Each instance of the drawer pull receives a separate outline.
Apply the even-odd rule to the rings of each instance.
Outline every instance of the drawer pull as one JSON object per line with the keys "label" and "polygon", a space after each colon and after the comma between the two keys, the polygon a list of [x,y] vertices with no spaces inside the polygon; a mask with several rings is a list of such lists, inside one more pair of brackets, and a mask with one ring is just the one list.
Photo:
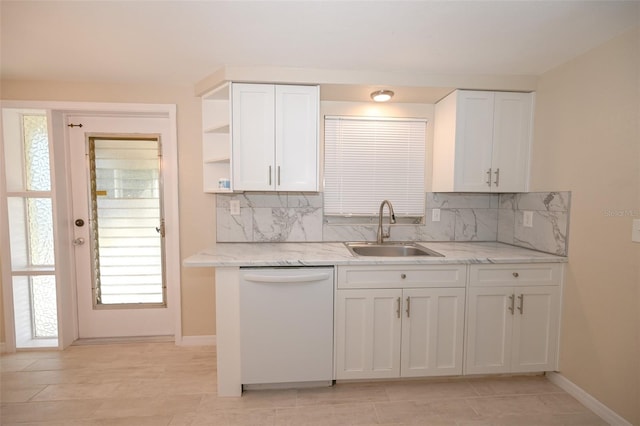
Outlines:
{"label": "drawer pull", "polygon": [[523,303],[524,295],[522,294],[518,296],[519,302],[518,311],[519,309],[521,316],[523,313]]}
{"label": "drawer pull", "polygon": [[401,276],[402,279],[406,279],[406,277],[407,277],[405,273],[402,273]]}
{"label": "drawer pull", "polygon": [[517,272],[513,272],[512,275],[516,278],[520,277],[519,276],[519,273]]}

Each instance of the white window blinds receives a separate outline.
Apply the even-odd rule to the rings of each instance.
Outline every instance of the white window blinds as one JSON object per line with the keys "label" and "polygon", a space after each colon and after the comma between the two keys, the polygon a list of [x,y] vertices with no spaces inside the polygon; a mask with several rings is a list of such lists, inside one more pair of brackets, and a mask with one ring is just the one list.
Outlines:
{"label": "white window blinds", "polygon": [[420,119],[369,118],[365,117],[334,117],[326,116],[325,121],[325,138],[324,211],[325,215],[358,216],[374,216],[378,214],[380,203],[386,199],[392,201],[396,216],[423,216],[425,200],[424,177],[426,120]]}

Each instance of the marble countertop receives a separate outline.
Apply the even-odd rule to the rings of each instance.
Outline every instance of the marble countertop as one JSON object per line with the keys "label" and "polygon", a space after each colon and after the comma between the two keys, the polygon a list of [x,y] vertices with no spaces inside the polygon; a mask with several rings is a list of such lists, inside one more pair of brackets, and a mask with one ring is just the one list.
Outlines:
{"label": "marble countertop", "polygon": [[182,262],[186,267],[228,267],[251,266],[290,266],[335,265],[418,264],[449,264],[494,263],[540,263],[553,262],[560,263],[567,262],[567,257],[559,256],[496,242],[423,242],[417,243],[441,254],[445,257],[366,257],[353,255],[343,243],[218,243],[210,248],[188,257]]}

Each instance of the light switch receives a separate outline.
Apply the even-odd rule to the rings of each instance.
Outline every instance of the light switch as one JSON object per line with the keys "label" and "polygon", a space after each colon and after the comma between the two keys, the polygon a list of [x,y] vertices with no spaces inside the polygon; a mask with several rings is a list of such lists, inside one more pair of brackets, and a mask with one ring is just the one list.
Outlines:
{"label": "light switch", "polygon": [[240,201],[238,200],[230,200],[229,204],[230,206],[230,214],[234,216],[240,215]]}
{"label": "light switch", "polygon": [[440,209],[433,209],[432,212],[432,222],[439,222],[440,220]]}
{"label": "light switch", "polygon": [[523,226],[531,228],[533,225],[533,212],[531,211],[524,211],[523,214]]}
{"label": "light switch", "polygon": [[640,242],[640,219],[634,219],[632,222],[632,241],[635,242]]}

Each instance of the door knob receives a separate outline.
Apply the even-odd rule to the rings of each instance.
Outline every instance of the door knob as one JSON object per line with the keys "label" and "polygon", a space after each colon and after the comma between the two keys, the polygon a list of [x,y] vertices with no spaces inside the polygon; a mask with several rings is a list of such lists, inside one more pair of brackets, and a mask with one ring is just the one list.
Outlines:
{"label": "door knob", "polygon": [[76,219],[75,222],[74,222],[77,227],[81,227],[84,226],[85,223],[83,219]]}

